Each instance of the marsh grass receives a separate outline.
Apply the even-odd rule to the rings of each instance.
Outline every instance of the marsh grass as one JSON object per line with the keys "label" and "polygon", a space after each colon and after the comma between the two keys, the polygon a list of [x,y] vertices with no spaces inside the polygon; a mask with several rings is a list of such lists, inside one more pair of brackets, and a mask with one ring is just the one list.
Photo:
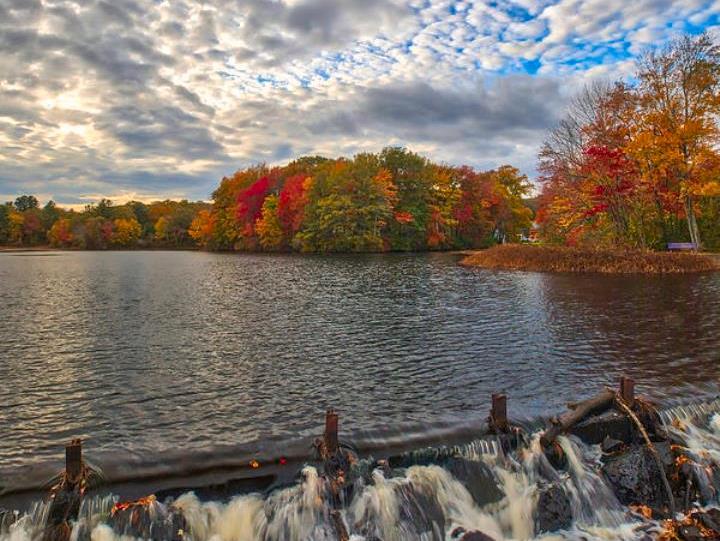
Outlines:
{"label": "marsh grass", "polygon": [[640,251],[608,250],[597,250],[552,246],[539,246],[515,244],[497,246],[470,254],[461,261],[462,265],[482,268],[548,272],[644,273],[654,274],[720,271],[720,263],[712,257],[702,254]]}

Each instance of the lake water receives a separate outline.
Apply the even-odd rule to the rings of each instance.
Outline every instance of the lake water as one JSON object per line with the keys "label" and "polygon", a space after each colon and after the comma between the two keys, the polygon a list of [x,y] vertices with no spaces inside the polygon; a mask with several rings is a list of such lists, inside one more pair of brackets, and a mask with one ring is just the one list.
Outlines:
{"label": "lake water", "polygon": [[448,424],[486,416],[491,392],[508,392],[511,416],[532,416],[561,410],[567,401],[589,395],[626,373],[635,377],[641,391],[668,402],[705,398],[717,392],[720,373],[720,274],[642,277],[500,272],[461,268],[451,254],[334,256],[239,255],[187,252],[0,253],[0,463],[4,470],[61,455],[65,441],[82,436],[89,453],[120,450],[141,456],[181,449],[202,449],[271,438],[291,438],[317,432],[327,406],[341,411],[342,431]]}

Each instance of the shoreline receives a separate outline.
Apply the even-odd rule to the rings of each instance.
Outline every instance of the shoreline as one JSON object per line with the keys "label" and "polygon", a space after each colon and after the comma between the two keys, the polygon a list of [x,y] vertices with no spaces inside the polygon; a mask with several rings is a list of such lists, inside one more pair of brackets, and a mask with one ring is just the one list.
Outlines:
{"label": "shoreline", "polygon": [[43,252],[129,252],[152,251],[179,251],[183,252],[192,251],[203,251],[196,247],[149,247],[151,246],[128,248],[85,249],[83,248],[69,248],[55,247],[46,245],[40,246],[0,246],[0,253],[20,253]]}
{"label": "shoreline", "polygon": [[720,272],[720,254],[710,253],[666,252],[605,250],[594,250],[555,246],[539,246],[520,244],[506,244],[470,253],[466,252],[459,264],[463,266],[499,270],[510,270],[536,272],[593,273],[616,274],[682,274],[712,272]]}

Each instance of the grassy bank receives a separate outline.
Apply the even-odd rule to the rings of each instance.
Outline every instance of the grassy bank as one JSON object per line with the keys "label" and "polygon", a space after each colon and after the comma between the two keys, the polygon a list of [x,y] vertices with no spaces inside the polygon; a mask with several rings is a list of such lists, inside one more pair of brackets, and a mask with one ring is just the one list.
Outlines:
{"label": "grassy bank", "polygon": [[590,250],[564,247],[510,244],[498,246],[469,255],[461,261],[461,265],[485,268],[545,272],[651,273],[683,273],[716,271],[720,270],[720,261],[713,257],[704,254],[631,251]]}

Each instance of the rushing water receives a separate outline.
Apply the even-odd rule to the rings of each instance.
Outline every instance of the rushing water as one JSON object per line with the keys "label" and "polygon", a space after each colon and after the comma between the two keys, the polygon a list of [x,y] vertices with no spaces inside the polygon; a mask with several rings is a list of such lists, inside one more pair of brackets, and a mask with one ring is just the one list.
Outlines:
{"label": "rushing water", "polygon": [[491,392],[508,392],[511,415],[530,416],[561,410],[567,400],[588,396],[623,373],[634,375],[643,391],[667,400],[707,397],[716,391],[720,367],[720,274],[660,277],[584,276],[485,271],[458,267],[457,257],[447,254],[312,257],[167,252],[0,253],[0,471],[61,455],[63,444],[72,437],[85,437],[88,453],[121,450],[138,455],[315,434],[326,406],[340,410],[343,431],[450,424],[471,417],[485,417]]}
{"label": "rushing water", "polygon": [[[505,454],[498,445],[481,445],[479,441],[450,450],[436,449],[414,453],[405,467],[375,469],[357,480],[351,499],[344,501],[338,516],[351,541],[437,541],[461,539],[463,532],[481,532],[493,540],[614,540],[637,541],[659,538],[665,524],[634,514],[620,504],[598,471],[598,449],[562,435],[559,440],[567,459],[567,465],[556,470],[545,458],[536,433],[528,444]],[[191,492],[172,500],[147,503],[147,516],[123,521],[111,511],[116,499],[111,497],[85,499],[70,539],[74,541],[130,541],[139,535],[155,540],[220,541],[327,541],[340,539],[326,482],[314,467],[307,466],[296,484],[266,494],[241,494],[226,502],[202,502]],[[698,469],[717,472],[720,465],[720,403],[716,402],[704,408],[680,408],[664,413],[665,426],[683,443]],[[569,525],[553,532],[542,532],[537,519],[541,493],[551,483],[567,495],[571,519]],[[0,522],[0,541],[31,541],[41,535],[48,513],[48,503],[39,503],[27,513]],[[422,456],[452,456],[454,461],[474,465],[461,481],[451,473],[452,468],[417,460]],[[702,486],[710,494],[704,500],[708,508],[718,505],[719,479],[706,476]]]}

